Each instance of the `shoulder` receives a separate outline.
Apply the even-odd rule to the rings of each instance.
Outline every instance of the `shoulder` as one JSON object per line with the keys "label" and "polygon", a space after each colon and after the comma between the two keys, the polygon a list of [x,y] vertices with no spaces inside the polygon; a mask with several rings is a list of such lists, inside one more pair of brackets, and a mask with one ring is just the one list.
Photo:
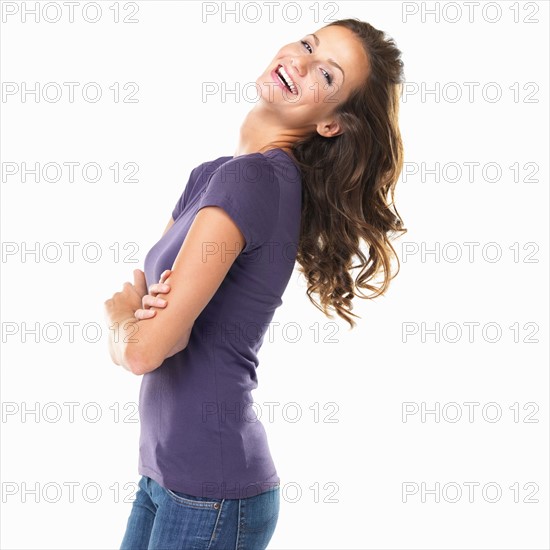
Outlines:
{"label": "shoulder", "polygon": [[204,162],[195,167],[191,172],[188,185],[186,190],[187,196],[186,195],[187,200],[192,200],[194,196],[201,192],[213,174],[222,163],[226,161],[232,157],[219,157],[213,160]]}
{"label": "shoulder", "polygon": [[213,170],[217,178],[227,182],[231,182],[244,185],[258,183],[276,183],[276,179],[272,164],[265,156],[260,153],[251,153],[235,157],[226,158]]}
{"label": "shoulder", "polygon": [[240,228],[247,243],[243,251],[246,252],[264,243],[274,230],[278,220],[280,196],[278,180],[275,176],[271,164],[260,154],[255,153],[231,158],[217,167],[213,173],[204,191],[199,205],[199,209],[206,206],[219,206],[226,210]]}
{"label": "shoulder", "polygon": [[202,183],[210,177],[219,167],[232,158],[228,156],[222,156],[212,160],[203,162],[192,170],[191,174],[194,179]]}

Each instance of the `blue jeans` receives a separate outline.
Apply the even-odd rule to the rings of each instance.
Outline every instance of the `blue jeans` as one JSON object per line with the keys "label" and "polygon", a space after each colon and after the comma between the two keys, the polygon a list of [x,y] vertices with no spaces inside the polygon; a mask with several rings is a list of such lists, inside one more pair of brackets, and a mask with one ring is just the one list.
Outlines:
{"label": "blue jeans", "polygon": [[278,520],[280,501],[280,485],[256,496],[240,499],[218,499],[194,496],[164,488],[148,476],[141,476],[120,550],[265,550],[274,532]]}

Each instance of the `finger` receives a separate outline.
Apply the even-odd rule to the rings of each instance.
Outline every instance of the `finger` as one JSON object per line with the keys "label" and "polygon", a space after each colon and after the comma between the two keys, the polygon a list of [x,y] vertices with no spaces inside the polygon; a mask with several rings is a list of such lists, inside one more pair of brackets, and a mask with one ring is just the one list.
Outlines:
{"label": "finger", "polygon": [[155,316],[156,315],[156,311],[151,309],[147,310],[143,309],[139,309],[135,311],[134,316],[137,320],[143,320],[151,318]]}
{"label": "finger", "polygon": [[160,281],[162,283],[168,278],[172,270],[168,269],[161,274]]}
{"label": "finger", "polygon": [[149,308],[153,306],[158,307],[165,307],[167,303],[166,301],[161,298],[154,297],[150,295],[145,295],[142,299],[142,305],[143,305],[145,309]]}
{"label": "finger", "polygon": [[155,283],[149,286],[149,294],[153,295],[161,293],[168,293],[170,290],[170,285],[167,283]]}
{"label": "finger", "polygon": [[151,299],[152,299],[156,298],[150,295],[146,295],[142,297],[142,308],[145,309],[149,309],[151,305]]}
{"label": "finger", "polygon": [[133,272],[134,276],[134,285],[140,297],[147,294],[147,287],[145,275],[143,271],[139,269],[135,269]]}

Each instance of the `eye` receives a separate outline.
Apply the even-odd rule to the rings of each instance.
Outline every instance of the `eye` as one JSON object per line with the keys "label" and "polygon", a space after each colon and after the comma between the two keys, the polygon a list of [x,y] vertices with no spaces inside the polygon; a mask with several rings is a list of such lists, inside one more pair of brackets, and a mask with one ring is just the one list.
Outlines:
{"label": "eye", "polygon": [[305,47],[306,45],[308,50],[311,54],[312,53],[312,49],[308,42],[302,40],[301,42]]}
{"label": "eye", "polygon": [[[321,69],[322,72],[325,77],[326,80],[329,85],[332,83],[332,78],[330,74],[323,69]],[[301,42],[311,54],[313,51],[309,43],[303,40],[301,40]]]}
{"label": "eye", "polygon": [[331,75],[322,69],[321,70],[325,76],[326,79],[328,84],[330,85],[332,83],[332,79]]}

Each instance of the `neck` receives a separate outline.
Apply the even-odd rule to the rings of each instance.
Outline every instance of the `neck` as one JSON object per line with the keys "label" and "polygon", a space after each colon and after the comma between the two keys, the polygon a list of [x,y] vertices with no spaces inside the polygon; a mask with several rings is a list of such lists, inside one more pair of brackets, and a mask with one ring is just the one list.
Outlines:
{"label": "neck", "polygon": [[270,149],[279,148],[292,155],[291,150],[292,144],[298,140],[301,136],[281,126],[279,121],[275,120],[274,113],[264,110],[257,104],[246,116],[240,128],[238,145],[234,154],[235,157],[247,154],[258,152],[263,153]]}

